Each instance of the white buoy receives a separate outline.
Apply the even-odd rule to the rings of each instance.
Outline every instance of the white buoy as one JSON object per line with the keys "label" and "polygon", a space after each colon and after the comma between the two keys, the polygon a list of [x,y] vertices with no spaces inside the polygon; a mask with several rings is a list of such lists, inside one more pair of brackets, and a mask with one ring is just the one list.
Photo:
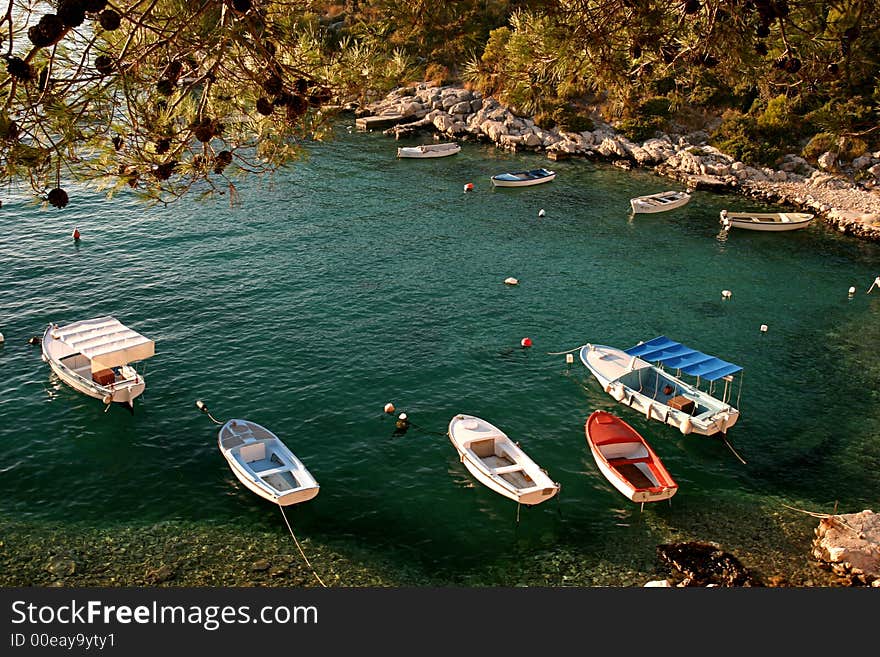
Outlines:
{"label": "white buoy", "polygon": [[5,340],[5,339],[2,333],[0,333],[0,344],[2,344]]}
{"label": "white buoy", "polygon": [[566,359],[565,359],[567,364],[573,364],[574,360],[573,354],[569,353],[567,354],[566,355]]}
{"label": "white buoy", "polygon": [[762,333],[766,333],[768,329],[768,327],[765,323],[760,326],[760,330]]}
{"label": "white buoy", "polygon": [[539,210],[538,215],[540,217],[544,217],[545,215],[545,211],[546,210],[543,209]]}
{"label": "white buoy", "polygon": [[517,278],[513,277],[509,277],[504,280],[505,285],[506,284],[511,285],[517,285],[519,282]]}
{"label": "white buoy", "polygon": [[385,404],[384,408],[384,412],[388,414],[393,414],[395,411],[395,406],[390,402]]}
{"label": "white buoy", "polygon": [[693,427],[690,418],[686,416],[681,422],[679,426],[679,430],[683,435],[687,435],[691,432]]}
{"label": "white buoy", "polygon": [[851,297],[855,295],[856,289],[854,286],[851,286],[848,291],[848,295]]}
{"label": "white buoy", "polygon": [[403,421],[407,420],[407,414],[404,412],[403,412],[399,414],[398,419]]}
{"label": "white buoy", "polygon": [[722,290],[721,295],[723,299],[730,299],[733,293],[729,290]]}

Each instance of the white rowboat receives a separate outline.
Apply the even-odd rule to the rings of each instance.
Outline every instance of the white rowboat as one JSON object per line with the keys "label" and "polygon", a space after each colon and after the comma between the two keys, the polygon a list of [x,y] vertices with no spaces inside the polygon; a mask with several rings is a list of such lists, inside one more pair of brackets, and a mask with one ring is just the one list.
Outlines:
{"label": "white rowboat", "polygon": [[655,213],[674,209],[682,206],[688,203],[691,197],[687,192],[675,191],[670,190],[654,194],[642,196],[631,199],[631,208],[634,213]]}
{"label": "white rowboat", "polygon": [[459,144],[455,143],[440,143],[436,144],[431,144],[408,147],[398,147],[397,152],[397,158],[435,158],[453,155],[460,152],[461,148]]}
{"label": "white rowboat", "polygon": [[498,174],[491,177],[493,185],[499,187],[518,187],[535,185],[552,181],[556,176],[556,172],[543,168],[528,171],[512,172]]}
{"label": "white rowboat", "polygon": [[814,218],[814,214],[804,213],[764,213],[730,212],[722,210],[720,216],[720,223],[726,228],[736,227],[748,230],[771,232],[789,231],[806,228]]}
{"label": "white rowboat", "polygon": [[502,431],[487,421],[471,415],[459,414],[451,419],[448,429],[448,435],[459,454],[460,459],[468,470],[478,481],[501,495],[525,505],[535,505],[551,498],[559,491],[559,486]]}
{"label": "white rowboat", "polygon": [[236,477],[244,486],[264,499],[285,506],[307,501],[315,497],[319,491],[318,483],[292,451],[272,432],[259,424],[244,419],[231,419],[222,426],[218,435],[218,446]]}

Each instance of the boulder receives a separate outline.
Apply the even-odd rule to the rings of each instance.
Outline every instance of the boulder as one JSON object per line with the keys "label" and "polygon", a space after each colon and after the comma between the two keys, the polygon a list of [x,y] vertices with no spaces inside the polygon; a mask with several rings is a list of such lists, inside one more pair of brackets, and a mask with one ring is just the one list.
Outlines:
{"label": "boulder", "polygon": [[812,555],[824,565],[839,575],[849,578],[852,583],[880,586],[880,516],[871,510],[864,510],[859,513],[827,516],[821,519],[816,529],[812,547]]}
{"label": "boulder", "polygon": [[818,161],[819,167],[827,171],[833,170],[835,166],[837,158],[832,152],[826,152],[819,156]]}
{"label": "boulder", "polygon": [[596,149],[596,150],[604,156],[609,157],[628,158],[629,154],[617,140],[609,137],[604,137]]}
{"label": "boulder", "polygon": [[444,132],[451,129],[455,122],[454,118],[447,114],[439,112],[433,117],[432,121],[437,130]]}
{"label": "boulder", "polygon": [[760,586],[760,584],[743,564],[733,555],[724,551],[718,546],[712,543],[690,542],[663,544],[657,546],[657,553],[661,561],[674,568],[684,577],[678,586],[707,586],[714,585],[731,587],[736,586]]}
{"label": "boulder", "polygon": [[481,131],[492,141],[496,143],[500,141],[501,135],[506,134],[508,132],[504,124],[498,121],[488,120],[483,122],[480,126]]}

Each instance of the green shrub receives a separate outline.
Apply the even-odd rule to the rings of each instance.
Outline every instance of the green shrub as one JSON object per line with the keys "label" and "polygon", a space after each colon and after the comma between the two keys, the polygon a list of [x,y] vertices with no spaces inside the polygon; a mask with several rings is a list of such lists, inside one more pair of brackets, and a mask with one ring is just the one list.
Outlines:
{"label": "green shrub", "polygon": [[710,143],[725,153],[748,164],[767,165],[773,164],[781,154],[778,144],[769,141],[759,128],[758,122],[755,117],[740,112],[736,110],[727,110],[722,116],[722,122],[716,130],[710,137]]}
{"label": "green shrub", "polygon": [[765,110],[756,116],[758,130],[768,138],[772,138],[776,140],[786,139],[797,132],[798,117],[793,113],[790,103],[784,95],[779,95],[768,101]]}
{"label": "green shrub", "polygon": [[836,149],[837,143],[837,137],[830,133],[824,131],[813,136],[802,150],[801,155],[807,160],[815,163],[822,154],[828,151]]}
{"label": "green shrub", "polygon": [[657,132],[662,131],[666,125],[666,120],[658,116],[650,117],[626,119],[617,126],[617,130],[633,141],[638,142],[642,142],[655,136]]}
{"label": "green shrub", "polygon": [[564,108],[553,114],[559,129],[570,132],[575,132],[592,131],[595,126],[590,116],[580,112],[572,108]]}
{"label": "green shrub", "polygon": [[670,100],[663,96],[655,96],[644,100],[640,102],[636,111],[636,115],[640,117],[659,117],[667,119],[671,116]]}

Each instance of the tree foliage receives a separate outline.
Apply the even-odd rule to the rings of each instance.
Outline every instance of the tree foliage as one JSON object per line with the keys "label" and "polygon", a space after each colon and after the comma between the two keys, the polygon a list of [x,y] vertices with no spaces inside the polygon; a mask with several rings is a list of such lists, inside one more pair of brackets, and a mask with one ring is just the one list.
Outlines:
{"label": "tree foliage", "polygon": [[110,191],[127,187],[149,199],[169,201],[194,188],[202,192],[234,190],[230,177],[239,172],[267,172],[296,157],[301,140],[320,136],[326,117],[321,108],[334,97],[309,32],[309,3],[250,0],[140,0],[112,3],[101,0],[61,0],[52,3],[12,0],[0,23],[4,37],[5,78],[0,81],[0,175],[3,181],[28,180],[36,193],[53,205],[63,206],[69,196],[50,192],[76,180],[94,181]]}
{"label": "tree foliage", "polygon": [[94,181],[111,193],[124,188],[151,200],[172,201],[188,191],[234,193],[233,177],[244,173],[268,173],[296,158],[303,141],[321,137],[328,124],[328,104],[358,99],[362,103],[399,85],[428,77],[446,80],[461,75],[465,82],[546,123],[574,128],[588,125],[587,111],[595,107],[634,137],[644,137],[680,118],[683,111],[728,112],[716,137],[744,155],[765,161],[819,133],[880,149],[877,125],[880,100],[880,15],[876,0],[470,0],[451,3],[354,0],[334,4],[305,0],[11,0],[0,20],[4,65],[0,63],[0,181],[27,181],[42,200],[63,208],[73,181]]}

